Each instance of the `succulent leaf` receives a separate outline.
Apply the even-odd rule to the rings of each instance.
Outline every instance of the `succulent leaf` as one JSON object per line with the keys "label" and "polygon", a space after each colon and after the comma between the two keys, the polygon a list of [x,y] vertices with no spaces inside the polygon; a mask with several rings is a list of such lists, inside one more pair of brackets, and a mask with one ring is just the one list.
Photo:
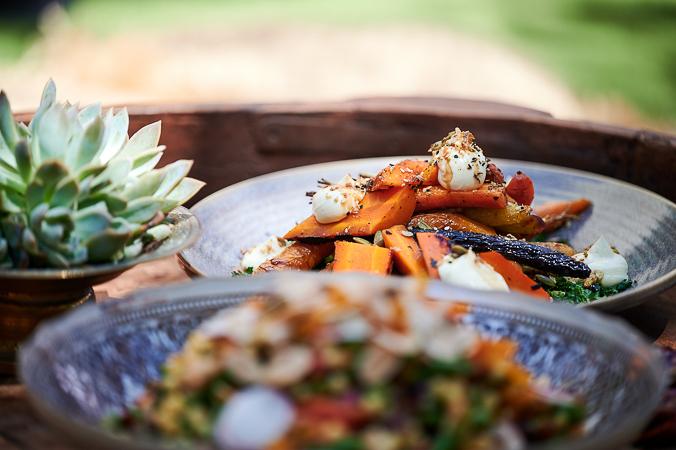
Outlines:
{"label": "succulent leaf", "polygon": [[157,165],[163,154],[165,147],[163,146],[159,146],[136,155],[135,159],[133,159],[131,176],[137,176],[152,170]]}
{"label": "succulent leaf", "polygon": [[146,173],[135,179],[125,188],[122,194],[125,198],[132,199],[136,199],[142,197],[149,197],[153,195],[161,185],[167,173],[161,170],[157,170]]}
{"label": "succulent leaf", "polygon": [[28,181],[32,174],[32,159],[30,150],[27,141],[22,139],[16,144],[14,155],[17,169],[24,181]]}
{"label": "succulent leaf", "polygon": [[193,162],[188,160],[178,160],[158,170],[165,173],[165,175],[161,183],[154,193],[154,197],[165,197],[187,176],[192,166]]}
{"label": "succulent leaf", "polygon": [[75,234],[84,240],[88,239],[95,235],[104,231],[111,225],[112,217],[106,207],[105,203],[101,202],[81,210],[75,214]]}
{"label": "succulent leaf", "polygon": [[143,198],[138,198],[129,202],[126,209],[118,214],[130,222],[143,223],[152,219],[159,210],[160,212],[162,205],[162,201],[151,197],[141,197]]}
{"label": "succulent leaf", "polygon": [[115,156],[116,156],[128,139],[127,132],[129,122],[126,108],[124,108],[113,115],[110,109],[104,120],[104,135],[102,145],[102,149],[99,155],[100,162],[105,164]]}
{"label": "succulent leaf", "polygon": [[119,253],[123,251],[124,247],[130,236],[130,233],[121,232],[110,229],[108,229],[90,238],[85,244],[87,249],[89,260],[92,262],[104,262],[112,259]]}
{"label": "succulent leaf", "polygon": [[[2,212],[9,213],[20,213],[22,210],[21,205],[12,198],[12,191],[0,190],[0,216]],[[0,231],[0,240],[2,234]]]}
{"label": "succulent leaf", "polygon": [[98,116],[91,120],[84,132],[77,154],[73,155],[73,160],[71,163],[74,167],[80,168],[94,161],[100,151],[104,133],[103,126],[103,121]]}
{"label": "succulent leaf", "polygon": [[165,198],[162,210],[165,213],[175,208],[175,207],[180,206],[186,202],[196,194],[205,184],[204,182],[186,176]]}
{"label": "succulent leaf", "polygon": [[135,159],[136,156],[149,149],[153,149],[158,147],[161,130],[161,121],[157,121],[143,127],[132,136],[117,156],[121,158],[128,158]]}
{"label": "succulent leaf", "polygon": [[62,179],[56,187],[56,188],[50,202],[50,206],[60,206],[69,207],[73,205],[79,194],[79,186],[77,181],[74,177],[69,177]]}
{"label": "succulent leaf", "polygon": [[33,254],[38,254],[39,252],[38,246],[37,239],[34,234],[30,229],[27,228],[22,230],[21,239],[23,249]]}
{"label": "succulent leaf", "polygon": [[55,104],[50,107],[43,115],[36,131],[40,143],[39,147],[40,151],[40,161],[52,159],[57,159],[67,146],[70,136],[69,124],[66,112],[61,105]]}
{"label": "succulent leaf", "polygon": [[15,146],[18,138],[16,127],[13,117],[9,101],[4,91],[0,91],[0,134],[8,147],[11,148]]}

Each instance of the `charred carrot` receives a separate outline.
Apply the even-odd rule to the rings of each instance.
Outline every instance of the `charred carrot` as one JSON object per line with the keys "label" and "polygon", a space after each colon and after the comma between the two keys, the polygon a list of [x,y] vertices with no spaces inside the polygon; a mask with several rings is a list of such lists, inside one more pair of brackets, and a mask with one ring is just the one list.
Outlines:
{"label": "charred carrot", "polygon": [[424,160],[405,160],[395,164],[391,165],[381,170],[373,179],[371,186],[371,190],[377,190],[386,189],[393,187],[418,186],[421,182],[420,174],[428,167],[429,163]]}
{"label": "charred carrot", "polygon": [[337,241],[335,244],[335,254],[332,268],[332,272],[353,271],[373,273],[383,275],[389,274],[392,264],[392,252],[388,249],[373,245],[368,245],[345,241]]}
{"label": "charred carrot", "polygon": [[567,201],[555,201],[546,203],[535,209],[535,213],[543,219],[545,225],[543,232],[549,232],[555,230],[561,227],[570,219],[579,215],[591,206],[591,201],[585,198],[578,198],[578,199]]}
{"label": "charred carrot", "polygon": [[433,232],[418,232],[416,235],[417,240],[421,249],[427,270],[428,275],[432,278],[439,278],[438,266],[446,255],[451,252],[449,241]]}
{"label": "charred carrot", "polygon": [[[458,213],[443,212],[439,212],[423,213],[414,215],[408,225],[412,227],[428,227],[436,229],[449,229],[461,231],[469,231],[479,233],[495,235],[496,233],[494,229],[477,221],[471,219]],[[499,210],[490,210],[494,212]]]}
{"label": "charred carrot", "polygon": [[405,226],[398,225],[382,231],[382,235],[385,246],[392,251],[395,266],[399,272],[406,275],[419,276],[427,276],[427,271],[420,247],[414,238],[412,233],[407,230]]}
{"label": "charred carrot", "polygon": [[508,202],[503,188],[491,185],[483,185],[481,188],[469,191],[451,191],[439,186],[430,186],[416,190],[416,204],[415,211],[425,211],[452,208],[468,208],[472,207],[483,208],[504,208]]}
{"label": "charred carrot", "polygon": [[551,301],[551,298],[545,290],[532,279],[525,275],[519,264],[509,260],[500,254],[494,251],[480,253],[479,257],[484,261],[493,267],[493,269],[502,276],[510,289],[516,291],[532,296]]}
{"label": "charred carrot", "polygon": [[255,271],[257,273],[290,270],[308,271],[312,269],[333,252],[334,248],[333,242],[314,244],[296,242],[285,249],[281,254],[261,264]]}
{"label": "charred carrot", "polygon": [[324,225],[316,221],[315,217],[311,216],[296,226],[285,235],[285,239],[324,238],[333,238],[343,236],[366,236],[373,235],[377,231],[396,225],[406,224],[412,216],[415,205],[415,194],[411,188],[391,188],[386,190],[371,192],[367,192],[361,204],[361,209],[355,214],[351,214],[342,220]]}

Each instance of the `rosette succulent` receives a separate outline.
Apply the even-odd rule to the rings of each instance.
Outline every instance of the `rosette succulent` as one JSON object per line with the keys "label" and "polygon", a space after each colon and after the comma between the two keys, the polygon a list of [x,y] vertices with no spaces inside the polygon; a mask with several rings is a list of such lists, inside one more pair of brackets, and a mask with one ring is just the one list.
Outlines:
{"label": "rosette succulent", "polygon": [[161,241],[171,233],[171,225],[164,220],[166,213],[185,202],[201,189],[203,182],[187,177],[193,161],[180,160],[155,170],[165,148],[158,144],[161,128],[160,122],[149,124],[132,136],[128,136],[128,115],[126,110],[102,110],[100,103],[84,107],[56,102],[56,85],[50,80],[45,87],[39,107],[28,125],[15,121],[5,92],[0,92],[0,267],[22,268],[33,267],[66,267],[115,261],[138,256],[150,242]]}

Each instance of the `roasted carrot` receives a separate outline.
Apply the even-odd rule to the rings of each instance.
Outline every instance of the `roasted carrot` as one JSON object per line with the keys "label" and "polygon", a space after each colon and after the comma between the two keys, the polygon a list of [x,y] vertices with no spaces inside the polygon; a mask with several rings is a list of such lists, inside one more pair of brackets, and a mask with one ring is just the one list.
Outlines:
{"label": "roasted carrot", "polygon": [[544,228],[544,222],[538,215],[530,214],[519,223],[501,226],[496,228],[501,234],[511,234],[515,236],[529,238],[542,232]]}
{"label": "roasted carrot", "polygon": [[290,270],[294,270],[305,271],[310,270],[321,263],[323,259],[330,255],[334,251],[334,246],[333,242],[317,244],[311,244],[299,242],[295,242],[289,246],[279,255],[261,264],[255,271],[257,273]]}
{"label": "roasted carrot", "polygon": [[436,166],[425,160],[404,160],[396,164],[391,165],[380,171],[373,179],[370,189],[374,191],[394,187],[417,186],[422,185],[437,184],[437,175]]}
{"label": "roasted carrot", "polygon": [[532,203],[534,196],[534,185],[532,179],[524,173],[518,170],[515,175],[510,180],[505,189],[507,194],[515,200],[518,204],[525,205],[529,205]]}
{"label": "roasted carrot", "polygon": [[335,246],[335,254],[332,268],[332,272],[351,271],[366,272],[385,275],[389,274],[392,264],[392,253],[389,249],[373,245],[362,244],[346,241],[336,241]]}
{"label": "roasted carrot", "polygon": [[486,184],[476,190],[466,191],[451,191],[439,186],[430,186],[416,190],[416,204],[415,211],[425,211],[452,208],[504,208],[508,202],[503,188],[501,187]]}
{"label": "roasted carrot", "polygon": [[406,275],[419,276],[427,276],[427,271],[420,247],[409,231],[402,225],[398,225],[382,231],[382,235],[385,246],[392,251],[395,266],[399,272]]}
{"label": "roasted carrot", "polygon": [[476,208],[467,208],[463,210],[463,215],[473,220],[492,227],[498,227],[508,225],[512,225],[520,223],[527,219],[533,210],[529,206],[519,205],[511,201],[503,208],[498,209]]}
{"label": "roasted carrot", "polygon": [[492,266],[494,270],[502,276],[510,289],[516,291],[524,293],[528,295],[544,299],[551,302],[551,298],[547,292],[532,279],[525,275],[519,264],[507,259],[499,253],[494,251],[479,253],[480,258],[487,263]]}
{"label": "roasted carrot", "polygon": [[585,198],[578,198],[578,199],[567,201],[555,201],[546,203],[535,209],[535,213],[543,219],[544,223],[544,232],[553,231],[564,225],[568,220],[579,215],[592,205],[591,201]]}
{"label": "roasted carrot", "polygon": [[371,186],[371,190],[377,190],[386,189],[392,187],[417,186],[421,183],[420,175],[430,164],[424,160],[404,160],[389,166],[381,170],[373,179]]}
{"label": "roasted carrot", "polygon": [[432,278],[439,278],[438,266],[446,255],[451,252],[449,241],[443,237],[431,232],[422,232],[416,234],[417,241],[421,249],[426,266],[428,275]]}
{"label": "roasted carrot", "polygon": [[[467,231],[479,233],[495,235],[496,233],[494,229],[477,221],[471,219],[463,215],[455,213],[442,211],[438,212],[424,213],[414,215],[409,223],[409,226],[422,228],[426,226],[431,228],[442,229],[446,228],[461,231]],[[490,210],[494,212],[499,210]]]}
{"label": "roasted carrot", "polygon": [[322,238],[333,238],[343,236],[366,236],[373,235],[376,231],[383,230],[392,226],[406,224],[412,216],[415,205],[415,194],[411,188],[394,188],[366,193],[358,213],[349,215],[344,219],[334,223],[322,224],[316,221],[315,217],[311,216],[296,226],[285,235],[285,239]]}

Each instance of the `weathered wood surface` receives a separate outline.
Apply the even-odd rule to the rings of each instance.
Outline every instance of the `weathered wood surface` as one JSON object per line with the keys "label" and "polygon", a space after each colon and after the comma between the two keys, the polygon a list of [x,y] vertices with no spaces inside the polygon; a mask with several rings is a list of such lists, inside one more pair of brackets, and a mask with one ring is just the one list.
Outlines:
{"label": "weathered wood surface", "polygon": [[[163,164],[180,158],[195,159],[192,175],[208,182],[199,199],[225,186],[260,174],[295,166],[342,159],[379,156],[423,154],[430,144],[456,126],[474,131],[487,154],[496,157],[529,160],[572,167],[616,177],[642,186],[674,200],[676,191],[672,176],[676,163],[676,136],[589,123],[560,121],[543,112],[490,102],[429,98],[381,99],[377,98],[326,104],[140,106],[130,108],[132,131],[154,120],[163,120],[162,143],[168,146]],[[0,385],[0,449],[59,449],[74,448],[61,436],[51,432],[29,407],[24,389],[13,380],[4,380]],[[621,315],[662,345],[676,348],[676,287],[641,306],[625,312]],[[139,266],[112,281],[96,288],[99,301],[122,296],[135,289],[188,280],[173,257]]]}

